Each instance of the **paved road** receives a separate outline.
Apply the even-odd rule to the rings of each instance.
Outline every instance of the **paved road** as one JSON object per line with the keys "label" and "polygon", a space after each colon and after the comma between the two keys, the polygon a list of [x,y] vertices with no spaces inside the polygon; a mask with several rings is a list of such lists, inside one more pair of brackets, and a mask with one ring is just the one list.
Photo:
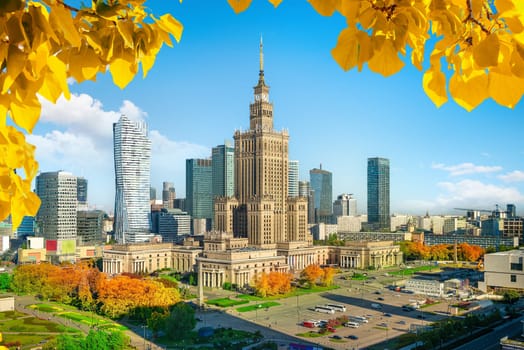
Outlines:
{"label": "paved road", "polygon": [[524,320],[524,316],[517,319],[512,320],[500,326],[496,329],[491,332],[480,337],[460,347],[456,348],[456,350],[476,350],[480,349],[487,350],[496,350],[500,349],[500,339],[506,336],[512,337],[522,333],[522,325],[521,320]]}

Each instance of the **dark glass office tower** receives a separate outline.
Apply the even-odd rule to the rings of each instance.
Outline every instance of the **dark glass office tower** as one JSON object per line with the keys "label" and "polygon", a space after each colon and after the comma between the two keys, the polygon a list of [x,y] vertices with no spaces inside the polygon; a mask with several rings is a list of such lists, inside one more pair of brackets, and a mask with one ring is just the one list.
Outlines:
{"label": "dark glass office tower", "polygon": [[377,158],[368,158],[367,175],[368,192],[367,201],[367,205],[368,223],[378,229],[390,229],[390,165],[388,159],[376,157]]}

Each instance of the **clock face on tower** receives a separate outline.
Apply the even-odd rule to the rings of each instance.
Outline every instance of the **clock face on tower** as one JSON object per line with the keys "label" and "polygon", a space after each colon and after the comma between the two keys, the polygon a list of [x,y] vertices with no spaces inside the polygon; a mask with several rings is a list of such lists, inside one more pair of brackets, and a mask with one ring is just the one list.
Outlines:
{"label": "clock face on tower", "polygon": [[268,102],[269,98],[268,100],[268,95],[265,93],[264,93],[261,95],[262,101],[267,102]]}

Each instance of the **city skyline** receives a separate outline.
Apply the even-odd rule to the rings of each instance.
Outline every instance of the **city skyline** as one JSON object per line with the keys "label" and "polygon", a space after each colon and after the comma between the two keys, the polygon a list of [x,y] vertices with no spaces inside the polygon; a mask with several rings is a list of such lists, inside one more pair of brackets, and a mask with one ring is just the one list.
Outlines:
{"label": "city skyline", "polygon": [[494,209],[495,205],[515,204],[519,214],[524,206],[524,145],[517,140],[523,123],[518,116],[523,114],[522,101],[513,111],[487,101],[468,114],[452,101],[437,110],[423,93],[421,84],[422,74],[409,66],[393,77],[383,78],[368,71],[344,73],[332,59],[329,53],[344,22],[319,16],[305,3],[300,5],[283,2],[276,10],[268,3],[254,3],[246,13],[235,16],[225,1],[206,5],[189,3],[171,4],[152,0],[149,5],[155,13],[170,12],[185,24],[185,32],[180,45],[162,49],[155,65],[145,80],[137,76],[127,89],[122,91],[112,85],[110,76],[100,75],[96,83],[72,84],[73,96],[67,104],[61,100],[54,106],[44,101],[42,120],[28,140],[38,146],[37,157],[42,172],[64,169],[89,180],[89,203],[112,213],[114,194],[112,166],[111,125],[122,113],[134,120],[148,120],[152,144],[152,187],[160,188],[163,181],[173,182],[178,197],[185,197],[185,159],[211,157],[211,148],[224,143],[236,129],[247,129],[246,118],[249,113],[250,93],[257,70],[258,39],[264,33],[266,82],[273,88],[271,102],[275,102],[276,129],[289,129],[291,137],[290,158],[300,161],[300,180],[307,179],[308,171],[321,163],[333,173],[333,198],[342,193],[353,193],[363,214],[367,204],[366,183],[366,158],[382,156],[391,160],[391,213],[425,214],[464,214],[453,210],[454,207]]}

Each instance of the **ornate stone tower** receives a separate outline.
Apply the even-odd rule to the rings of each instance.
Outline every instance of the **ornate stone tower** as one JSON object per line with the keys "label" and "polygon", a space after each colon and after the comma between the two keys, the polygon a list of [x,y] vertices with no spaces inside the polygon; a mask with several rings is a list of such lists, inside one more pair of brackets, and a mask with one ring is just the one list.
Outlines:
{"label": "ornate stone tower", "polygon": [[[278,243],[282,243],[302,238],[307,236],[307,199],[294,199],[293,225],[288,226],[288,148],[289,136],[287,131],[274,131],[273,126],[273,105],[269,99],[269,88],[264,81],[263,50],[262,39],[260,45],[260,67],[258,83],[254,88],[254,100],[250,105],[250,129],[246,131],[236,131],[234,135],[235,149],[235,198],[219,198],[215,200],[215,214],[216,230],[230,232],[231,228],[236,236],[249,238],[249,244],[264,247],[273,247]],[[233,215],[228,211],[234,209]]]}

